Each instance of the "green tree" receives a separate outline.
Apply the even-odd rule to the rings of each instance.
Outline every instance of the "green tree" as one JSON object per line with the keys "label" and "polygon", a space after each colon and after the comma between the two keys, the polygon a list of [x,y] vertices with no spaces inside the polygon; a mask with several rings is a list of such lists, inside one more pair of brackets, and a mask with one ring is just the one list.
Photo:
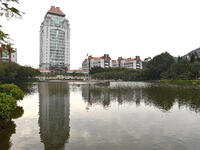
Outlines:
{"label": "green tree", "polygon": [[190,62],[186,59],[182,59],[184,60],[181,60],[171,65],[170,71],[176,73],[177,74],[181,74],[186,72],[190,72],[191,70],[191,66]]}
{"label": "green tree", "polygon": [[195,60],[195,54],[193,52],[190,56],[190,61],[192,64]]}
{"label": "green tree", "polygon": [[169,70],[171,66],[175,61],[174,59],[169,53],[165,52],[166,53],[162,53],[159,55],[155,56],[152,60],[148,62],[146,66],[148,71],[148,79],[154,80],[161,79],[161,73],[165,72]]}
{"label": "green tree", "polygon": [[198,79],[198,75],[200,71],[200,62],[194,62],[191,66],[191,71],[195,76],[196,79]]}
{"label": "green tree", "polygon": [[101,67],[94,67],[90,70],[89,74],[91,74],[100,73],[105,71],[105,69]]}

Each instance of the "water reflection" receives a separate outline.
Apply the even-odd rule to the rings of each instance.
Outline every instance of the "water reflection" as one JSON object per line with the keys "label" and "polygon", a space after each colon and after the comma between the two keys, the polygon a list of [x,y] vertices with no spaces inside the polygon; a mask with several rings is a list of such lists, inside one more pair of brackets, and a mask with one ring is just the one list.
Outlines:
{"label": "water reflection", "polygon": [[60,84],[54,83],[41,83],[38,85],[39,93],[39,118],[40,134],[41,140],[44,144],[45,148],[45,150],[64,150],[65,148],[65,143],[67,143],[70,135],[69,118],[70,109],[69,96],[69,87],[67,83],[58,83]]}
{"label": "water reflection", "polygon": [[12,142],[10,140],[11,136],[17,131],[15,131],[16,125],[13,121],[0,121],[0,150],[9,150],[11,148],[12,144]]}
{"label": "water reflection", "polygon": [[[115,87],[89,85],[84,82],[84,84],[75,82],[70,83],[64,82],[59,82],[55,83],[39,83],[30,89],[37,89],[33,97],[29,96],[25,97],[21,104],[25,108],[18,107],[16,111],[20,114],[13,114],[15,121],[0,127],[0,149],[6,150],[10,149],[17,150],[33,149],[44,150],[62,150],[66,149],[75,150],[81,149],[82,150],[129,150],[133,149],[138,150],[168,150],[172,149],[181,150],[199,150],[200,131],[199,127],[200,119],[200,115],[192,112],[200,113],[200,96],[199,89],[191,87],[184,88],[180,86],[173,87],[169,87],[156,84],[156,86],[145,86],[145,83],[140,86],[131,85],[128,87],[121,86]],[[24,113],[23,117],[19,119],[18,117]],[[38,113],[38,100],[39,102],[39,116]],[[12,139],[10,138],[13,133]],[[16,134],[14,134],[16,129]]]}
{"label": "water reflection", "polygon": [[114,102],[116,101],[120,105],[124,103],[134,103],[137,105],[135,106],[140,106],[140,103],[143,102],[147,105],[152,105],[159,109],[164,111],[168,111],[172,109],[173,105],[177,102],[179,106],[179,107],[184,106],[188,107],[191,110],[196,112],[200,112],[200,96],[199,89],[193,88],[194,87],[188,88],[176,87],[156,86],[137,88],[121,88],[119,87],[117,88],[101,87],[86,85],[85,85],[81,87],[82,91],[82,96],[84,100],[85,101],[91,106],[94,104],[99,104],[106,108],[110,105],[112,101]]}
{"label": "water reflection", "polygon": [[38,91],[36,90],[38,90],[36,85],[38,84],[36,83],[22,83],[24,84],[17,83],[17,85],[21,88],[24,93],[25,97],[26,95],[30,95],[36,92]]}

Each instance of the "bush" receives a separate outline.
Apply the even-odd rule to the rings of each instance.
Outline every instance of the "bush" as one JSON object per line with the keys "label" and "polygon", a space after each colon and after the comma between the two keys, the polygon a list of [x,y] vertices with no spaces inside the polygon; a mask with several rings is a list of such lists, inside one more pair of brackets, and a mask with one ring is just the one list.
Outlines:
{"label": "bush", "polygon": [[8,94],[12,94],[10,95],[12,96],[17,100],[22,100],[24,96],[24,94],[22,90],[16,85],[12,84],[2,84],[4,85],[0,85],[0,91],[2,91]]}
{"label": "bush", "polygon": [[20,117],[24,114],[24,110],[23,107],[17,106],[12,113],[12,117],[11,115],[12,119],[16,119]]}
{"label": "bush", "polygon": [[13,97],[8,95],[5,93],[0,93],[0,119],[10,119],[12,114],[12,113],[16,107],[16,101]]}

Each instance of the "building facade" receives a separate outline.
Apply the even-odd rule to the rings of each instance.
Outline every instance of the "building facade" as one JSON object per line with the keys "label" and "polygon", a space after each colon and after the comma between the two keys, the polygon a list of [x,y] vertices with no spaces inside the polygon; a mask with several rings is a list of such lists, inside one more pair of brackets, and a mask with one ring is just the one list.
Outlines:
{"label": "building facade", "polygon": [[82,66],[82,70],[89,70],[94,67],[97,67],[108,68],[112,66],[112,61],[109,55],[108,54],[104,54],[104,56],[100,57],[94,57],[90,56],[86,59],[83,61]]}
{"label": "building facade", "polygon": [[52,6],[45,16],[43,21],[40,27],[40,69],[46,69],[52,71],[58,71],[56,70],[62,71],[66,71],[70,69],[70,32],[69,21],[65,18],[65,14],[61,11],[59,7],[56,7]]}
{"label": "building facade", "polygon": [[17,63],[17,49],[13,49],[12,52],[9,52],[9,51],[6,47],[5,45],[1,45],[0,48],[0,61],[8,62],[12,62]]}
{"label": "building facade", "polygon": [[121,67],[121,68],[138,69],[143,69],[142,65],[142,61],[139,56],[137,56],[134,58],[126,58],[118,57],[118,59],[116,60],[112,60],[108,54],[104,54],[104,56],[100,57],[94,57],[90,56],[86,59],[83,61],[82,66],[82,70],[88,70],[88,72],[91,68],[95,67],[108,68],[112,67],[113,68]]}
{"label": "building facade", "polygon": [[117,66],[123,68],[136,69],[143,69],[142,65],[142,61],[139,56],[134,57],[136,58],[126,58],[118,57],[117,64],[119,65]]}

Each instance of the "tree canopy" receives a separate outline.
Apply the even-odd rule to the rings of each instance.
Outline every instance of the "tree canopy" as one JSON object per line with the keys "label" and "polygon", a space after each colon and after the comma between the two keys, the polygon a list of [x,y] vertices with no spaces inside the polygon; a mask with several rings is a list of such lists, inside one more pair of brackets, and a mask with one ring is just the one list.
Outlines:
{"label": "tree canopy", "polygon": [[148,71],[148,79],[153,80],[161,79],[161,73],[165,72],[169,70],[171,66],[175,61],[174,59],[169,53],[165,52],[166,53],[161,53],[161,54],[156,56],[150,61],[146,64],[146,67]]}
{"label": "tree canopy", "polygon": [[[5,17],[8,19],[12,18],[13,17],[22,17],[20,16],[24,13],[22,12],[16,8],[12,6],[16,3],[19,3],[19,0],[0,0],[0,16]],[[0,25],[0,44],[7,43],[9,39],[8,34],[1,30],[2,25]]]}
{"label": "tree canopy", "polygon": [[8,83],[12,82],[21,81],[19,82],[30,80],[28,79],[32,79],[36,76],[40,74],[40,72],[38,70],[28,66],[22,66],[15,63],[1,62],[0,63],[0,84],[1,82],[4,83]]}

